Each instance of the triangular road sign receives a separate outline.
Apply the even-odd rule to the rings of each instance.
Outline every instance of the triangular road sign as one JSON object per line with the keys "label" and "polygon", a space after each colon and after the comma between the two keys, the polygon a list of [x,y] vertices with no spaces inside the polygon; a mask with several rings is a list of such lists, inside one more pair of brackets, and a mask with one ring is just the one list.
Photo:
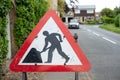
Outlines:
{"label": "triangular road sign", "polygon": [[78,44],[77,44],[67,28],[58,16],[55,11],[51,10],[47,12],[39,22],[30,34],[26,40],[23,44],[18,52],[14,58],[10,65],[10,69],[13,71],[18,72],[59,72],[81,72],[89,71],[90,69],[90,64]]}

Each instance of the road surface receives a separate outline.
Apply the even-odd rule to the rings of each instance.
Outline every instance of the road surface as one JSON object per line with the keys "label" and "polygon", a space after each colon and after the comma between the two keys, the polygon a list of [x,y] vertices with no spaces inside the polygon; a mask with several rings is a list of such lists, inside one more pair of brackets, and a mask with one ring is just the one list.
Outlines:
{"label": "road surface", "polygon": [[81,25],[81,29],[79,31],[73,30],[70,31],[73,33],[77,32],[79,36],[79,40],[78,42],[80,45],[82,49],[86,55],[90,62],[92,67],[91,72],[91,73],[93,80],[120,80],[120,69],[119,71],[120,65],[120,34],[116,34],[99,28],[98,27],[97,25],[93,26],[91,26]]}

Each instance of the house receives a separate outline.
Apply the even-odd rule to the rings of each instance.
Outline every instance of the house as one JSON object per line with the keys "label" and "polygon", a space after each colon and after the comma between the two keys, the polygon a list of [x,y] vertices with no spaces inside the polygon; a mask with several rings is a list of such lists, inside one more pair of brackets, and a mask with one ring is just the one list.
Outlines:
{"label": "house", "polygon": [[96,19],[95,16],[95,9],[96,9],[95,5],[75,5],[73,9],[74,15],[75,18],[79,20],[80,23],[84,23],[88,21],[95,20]]}

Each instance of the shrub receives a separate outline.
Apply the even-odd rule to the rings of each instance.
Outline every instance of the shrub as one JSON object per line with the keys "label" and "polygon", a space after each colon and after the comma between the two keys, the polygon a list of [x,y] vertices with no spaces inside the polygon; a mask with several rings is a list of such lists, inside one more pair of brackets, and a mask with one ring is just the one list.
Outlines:
{"label": "shrub", "polygon": [[96,24],[96,21],[94,20],[90,20],[92,21],[87,21],[87,24]]}
{"label": "shrub", "polygon": [[109,24],[114,23],[114,18],[107,17],[103,17],[101,18],[102,22]]}
{"label": "shrub", "polygon": [[6,27],[7,23],[7,18],[6,17],[10,10],[11,6],[11,0],[0,0],[0,67],[3,62],[4,64],[4,62],[6,58],[6,56],[8,52],[8,40],[6,38],[7,34],[6,29],[7,25]]}
{"label": "shrub", "polygon": [[24,41],[25,39],[25,35],[27,35],[32,31],[33,27],[37,24],[39,20],[44,14],[48,9],[48,5],[49,6],[47,1],[45,0],[16,0],[17,7],[16,12],[17,19],[16,17],[16,19],[14,33],[15,37],[17,46],[20,47]]}
{"label": "shrub", "polygon": [[6,17],[10,10],[11,6],[11,0],[0,0],[0,80],[1,80],[1,76],[3,73],[2,66],[6,59],[6,56],[8,52],[8,40],[6,38],[7,34],[6,30],[7,24],[7,18]]}
{"label": "shrub", "polygon": [[120,14],[118,14],[115,18],[115,25],[116,27],[120,27]]}

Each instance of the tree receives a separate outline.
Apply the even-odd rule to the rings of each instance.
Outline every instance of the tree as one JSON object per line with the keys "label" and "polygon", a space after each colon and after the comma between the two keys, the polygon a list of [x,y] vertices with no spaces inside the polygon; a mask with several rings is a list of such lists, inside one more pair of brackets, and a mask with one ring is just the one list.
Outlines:
{"label": "tree", "polygon": [[60,17],[63,17],[64,14],[65,4],[64,0],[58,0],[58,10],[60,13]]}
{"label": "tree", "polygon": [[120,7],[116,7],[115,9],[114,7],[114,14],[116,17],[119,13],[120,15]]}
{"label": "tree", "polygon": [[103,10],[102,8],[101,14],[102,16],[107,17],[113,18],[114,17],[114,13],[113,10],[112,10],[108,8],[104,8]]}
{"label": "tree", "polygon": [[65,2],[65,7],[64,12],[67,13],[71,10],[70,9],[66,3]]}

